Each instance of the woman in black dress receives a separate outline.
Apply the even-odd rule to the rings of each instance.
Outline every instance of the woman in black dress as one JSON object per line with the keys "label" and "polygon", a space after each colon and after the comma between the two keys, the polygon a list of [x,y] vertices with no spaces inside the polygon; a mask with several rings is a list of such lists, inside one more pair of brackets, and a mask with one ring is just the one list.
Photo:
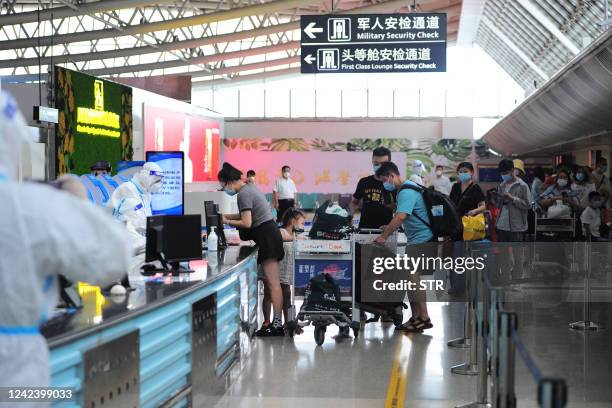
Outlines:
{"label": "woman in black dress", "polygon": [[474,168],[470,162],[463,162],[458,165],[457,170],[459,180],[451,187],[450,199],[455,203],[459,217],[468,216],[474,216],[483,213],[486,209],[485,196],[480,186],[473,181]]}
{"label": "woman in black dress", "polygon": [[274,313],[273,321],[269,326],[258,332],[258,336],[284,336],[284,331],[282,325],[283,295],[281,290],[279,261],[283,260],[284,256],[283,241],[281,233],[272,216],[269,205],[263,193],[253,184],[247,184],[242,179],[242,172],[228,163],[224,163],[222,168],[218,175],[218,179],[225,192],[230,195],[237,195],[239,214],[223,215],[223,222],[228,225],[233,226],[243,231],[245,236],[254,241],[258,247],[258,262],[261,266],[265,275],[265,283],[268,287]]}

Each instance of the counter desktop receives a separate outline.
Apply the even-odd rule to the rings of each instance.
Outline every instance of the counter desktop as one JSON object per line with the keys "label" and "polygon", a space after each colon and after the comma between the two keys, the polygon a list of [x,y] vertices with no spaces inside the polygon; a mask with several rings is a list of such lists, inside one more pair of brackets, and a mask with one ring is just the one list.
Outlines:
{"label": "counter desktop", "polygon": [[[154,270],[155,276],[130,276],[133,290],[117,296],[99,290],[86,293],[74,302],[75,308],[57,315],[42,326],[41,331],[47,339],[51,352],[52,382],[54,386],[75,388],[76,400],[67,406],[94,406],[104,399],[106,405],[119,407],[130,406],[154,407],[168,405],[214,406],[214,399],[222,395],[232,378],[236,378],[241,356],[245,359],[250,354],[251,338],[257,326],[257,275],[256,248],[249,246],[232,246],[209,253],[202,250],[200,215],[154,216],[147,219],[147,261],[159,260],[164,268]],[[110,368],[102,372],[94,369],[103,364]],[[129,362],[115,365],[116,360]]]}

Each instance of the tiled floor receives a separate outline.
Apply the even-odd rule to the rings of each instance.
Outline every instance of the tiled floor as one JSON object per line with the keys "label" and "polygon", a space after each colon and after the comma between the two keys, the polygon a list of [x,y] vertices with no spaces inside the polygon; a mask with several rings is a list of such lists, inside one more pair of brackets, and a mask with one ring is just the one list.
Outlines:
{"label": "tiled floor", "polygon": [[[369,323],[358,339],[334,339],[337,328],[329,327],[324,345],[317,348],[313,338],[313,329],[309,327],[303,334],[294,338],[268,339],[256,339],[253,353],[240,377],[217,405],[218,408],[291,407],[341,408],[386,407],[387,393],[394,361],[407,359],[408,366],[404,407],[427,408],[450,407],[473,400],[475,393],[475,378],[451,374],[449,368],[464,361],[467,355],[467,350],[447,348],[446,341],[459,335],[462,329],[462,303],[430,303],[430,312],[436,327],[422,335],[407,336],[394,332],[391,324]],[[600,408],[612,406],[612,389],[608,374],[612,368],[612,332],[580,333],[569,330],[566,323],[579,319],[581,311],[580,304],[567,304],[551,308],[539,308],[532,304],[522,303],[515,305],[522,323],[521,334],[531,354],[545,376],[553,376],[565,378],[569,386],[570,407]],[[519,357],[516,367],[516,392],[520,407],[536,407],[537,386]],[[608,305],[596,305],[593,315],[600,319],[607,315]],[[612,328],[612,321],[606,319]]]}

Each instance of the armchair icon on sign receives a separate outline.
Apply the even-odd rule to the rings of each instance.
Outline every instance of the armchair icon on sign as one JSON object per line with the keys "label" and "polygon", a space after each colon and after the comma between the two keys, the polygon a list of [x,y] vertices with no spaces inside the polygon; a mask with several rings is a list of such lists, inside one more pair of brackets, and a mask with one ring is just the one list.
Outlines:
{"label": "armchair icon on sign", "polygon": [[317,57],[318,69],[320,71],[332,71],[339,70],[339,66],[340,58],[339,49],[319,49]]}
{"label": "armchair icon on sign", "polygon": [[351,41],[351,22],[350,18],[332,18],[328,20],[328,41],[333,42],[344,42]]}

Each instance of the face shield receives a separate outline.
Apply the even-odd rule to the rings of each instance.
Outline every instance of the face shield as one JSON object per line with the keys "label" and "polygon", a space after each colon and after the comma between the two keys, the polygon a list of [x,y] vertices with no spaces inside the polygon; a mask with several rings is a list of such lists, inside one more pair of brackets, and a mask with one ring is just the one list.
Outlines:
{"label": "face shield", "polygon": [[163,171],[160,166],[155,163],[148,162],[143,165],[143,167],[138,174],[138,181],[146,191],[152,193],[160,190],[162,186],[163,182]]}

